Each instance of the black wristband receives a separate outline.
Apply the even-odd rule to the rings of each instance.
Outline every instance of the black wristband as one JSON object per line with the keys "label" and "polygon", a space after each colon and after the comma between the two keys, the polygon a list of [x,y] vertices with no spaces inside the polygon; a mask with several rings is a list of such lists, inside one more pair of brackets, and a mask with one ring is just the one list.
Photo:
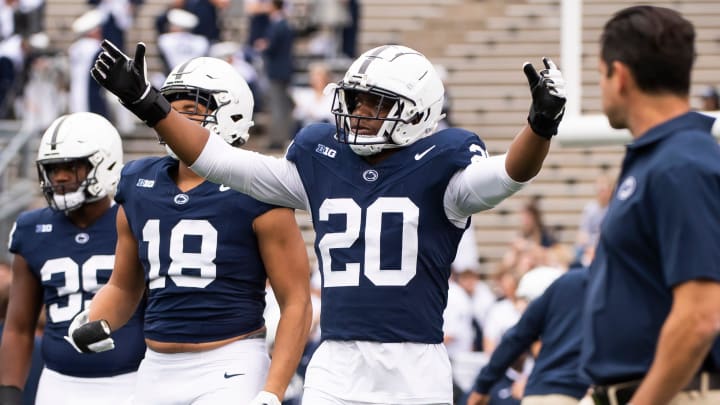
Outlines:
{"label": "black wristband", "polygon": [[0,385],[0,405],[22,405],[23,394],[21,389],[15,386],[4,385]]}
{"label": "black wristband", "polygon": [[538,135],[546,139],[550,140],[558,131],[559,124],[563,115],[561,114],[555,118],[551,118],[535,111],[534,106],[531,105],[530,111],[527,120],[532,130]]}
{"label": "black wristband", "polygon": [[96,343],[110,336],[109,332],[110,330],[109,326],[105,320],[96,320],[83,325],[77,329],[72,334],[72,338],[78,348],[84,353],[94,353],[94,351],[89,348],[89,345]]}
{"label": "black wristband", "polygon": [[168,115],[171,109],[170,104],[164,96],[158,91],[154,87],[150,87],[147,95],[142,99],[134,103],[124,105],[150,127],[154,127],[157,123]]}

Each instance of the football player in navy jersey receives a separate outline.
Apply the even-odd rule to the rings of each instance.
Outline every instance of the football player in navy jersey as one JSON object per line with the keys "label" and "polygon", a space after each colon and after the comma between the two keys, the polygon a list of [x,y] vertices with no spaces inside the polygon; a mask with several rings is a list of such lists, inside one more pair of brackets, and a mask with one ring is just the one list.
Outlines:
{"label": "football player in navy jersey", "polygon": [[[246,404],[250,403],[279,405],[302,354],[310,327],[309,264],[306,248],[295,219],[294,210],[261,202],[231,189],[208,181],[193,172],[168,149],[169,156],[145,158],[128,163],[123,170],[115,199],[120,205],[117,222],[118,240],[116,265],[109,283],[93,300],[87,323],[78,322],[68,333],[82,351],[103,350],[112,345],[108,332],[117,330],[127,321],[147,286],[148,294],[144,331],[148,350],[139,371],[134,403],[152,405],[175,404]],[[190,60],[174,68],[160,90],[174,110],[189,118],[196,128],[206,128],[231,149],[245,142],[252,122],[253,100],[249,87],[232,66],[219,59],[202,57]],[[267,278],[280,305],[281,315],[270,363],[266,346],[263,314]]]}
{"label": "football player in navy jersey", "polygon": [[118,182],[123,162],[121,139],[115,128],[103,117],[94,113],[81,112],[60,117],[51,124],[40,141],[37,164],[41,187],[49,207],[21,213],[11,232],[9,250],[13,253],[11,294],[0,351],[0,404],[7,405],[20,405],[20,387],[24,387],[30,366],[36,326],[42,305],[46,307],[46,323],[42,340],[42,351],[45,364],[38,386],[35,404],[121,404],[130,398],[134,390],[136,371],[145,352],[142,330],[142,312],[131,313],[130,321],[116,333],[116,351],[94,356],[80,356],[63,338],[73,318],[87,308],[93,296],[108,280],[113,267],[116,241],[115,220],[117,205],[113,205],[111,196]]}
{"label": "football player in navy jersey", "polygon": [[431,63],[418,51],[399,45],[379,46],[358,57],[335,88],[334,124],[309,125],[298,134],[283,159],[232,148],[169,109],[167,100],[145,80],[144,44],[140,43],[132,60],[107,40],[91,73],[99,83],[118,96],[124,105],[154,129],[193,170],[216,183],[224,184],[266,202],[310,211],[316,235],[315,247],[322,276],[321,343],[307,368],[303,401],[304,405],[345,404],[450,404],[452,400],[452,377],[447,353],[443,345],[442,314],[446,304],[451,263],[472,214],[491,208],[518,190],[539,172],[564,111],[565,95],[563,75],[549,59],[544,59],[545,68],[538,73],[529,62],[524,67],[533,98],[527,123],[512,142],[506,155],[489,157],[478,135],[456,127],[436,132],[445,90]]}

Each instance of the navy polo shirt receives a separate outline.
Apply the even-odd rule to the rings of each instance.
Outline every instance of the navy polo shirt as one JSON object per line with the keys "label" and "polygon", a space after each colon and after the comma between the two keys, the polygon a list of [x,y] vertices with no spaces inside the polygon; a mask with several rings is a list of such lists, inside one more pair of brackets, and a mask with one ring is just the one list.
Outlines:
{"label": "navy polo shirt", "polygon": [[[720,281],[720,148],[710,132],[715,119],[692,111],[655,127],[628,145],[617,186],[602,225],[596,255],[591,267],[583,319],[583,341],[581,355],[581,370],[596,384],[601,385],[642,378],[648,370],[653,359],[660,330],[671,308],[673,287],[685,282],[699,279]],[[705,370],[720,371],[720,347],[717,340],[703,366]]]}
{"label": "navy polo shirt", "polygon": [[589,383],[579,376],[577,370],[582,337],[581,328],[582,304],[584,300],[588,273],[588,269],[575,269],[567,272],[553,282],[541,296],[531,302],[516,325],[507,331],[485,367],[481,371],[476,380],[473,390],[480,393],[488,393],[495,383],[503,378],[508,367],[538,339],[543,343],[525,388],[524,396],[537,395],[562,394],[581,399],[586,393]]}

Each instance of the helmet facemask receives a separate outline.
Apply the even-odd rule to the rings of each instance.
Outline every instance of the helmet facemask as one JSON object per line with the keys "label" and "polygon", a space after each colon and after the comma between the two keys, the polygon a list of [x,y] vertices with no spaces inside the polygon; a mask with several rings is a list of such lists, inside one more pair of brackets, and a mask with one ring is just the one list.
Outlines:
{"label": "helmet facemask", "polygon": [[[36,162],[42,192],[49,206],[54,210],[67,213],[75,210],[87,203],[93,202],[103,198],[106,194],[100,185],[96,177],[97,165],[93,165],[90,158],[77,158],[73,159],[54,159]],[[74,181],[58,183],[52,182],[54,170],[66,170],[73,173]],[[80,174],[83,169],[86,175]]]}
{"label": "helmet facemask", "polygon": [[[332,111],[335,116],[336,126],[336,136],[339,142],[349,144],[354,151],[362,156],[377,153],[384,149],[404,146],[394,140],[393,134],[404,126],[418,121],[418,114],[408,114],[407,111],[415,111],[413,102],[397,94],[376,87],[364,88],[358,85],[349,85],[341,82],[335,89],[335,93]],[[364,98],[367,105],[374,105],[374,111],[369,114],[360,115],[355,113],[359,98]],[[361,132],[378,125],[372,121],[380,121],[382,122],[375,134]]]}

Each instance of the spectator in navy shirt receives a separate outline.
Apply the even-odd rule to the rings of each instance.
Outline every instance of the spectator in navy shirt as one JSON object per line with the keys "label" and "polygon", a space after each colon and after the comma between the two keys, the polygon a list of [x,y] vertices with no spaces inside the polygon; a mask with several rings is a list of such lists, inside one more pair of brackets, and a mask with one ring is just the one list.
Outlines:
{"label": "spectator in navy shirt", "polygon": [[694,26],[674,10],[651,6],[634,6],[619,11],[607,22],[601,35],[599,72],[603,108],[612,128],[627,128],[635,139],[628,145],[616,188],[601,228],[599,243],[591,267],[583,319],[582,370],[592,379],[594,403],[643,405],[672,404],[720,404],[720,347],[717,338],[720,327],[720,150],[710,131],[715,119],[690,110],[689,94],[691,70],[696,55]]}
{"label": "spectator in navy shirt", "polygon": [[265,71],[269,84],[267,96],[269,109],[271,116],[269,133],[270,137],[270,149],[278,151],[284,148],[286,143],[291,137],[291,128],[293,103],[289,93],[289,88],[294,70],[294,57],[293,53],[294,33],[283,11],[284,0],[271,0],[270,24],[267,31],[266,38],[260,38],[255,41],[255,49],[263,54]]}
{"label": "spectator in navy shirt", "polygon": [[542,344],[526,386],[523,404],[551,404],[555,405],[576,404],[586,393],[589,383],[579,378],[577,371],[579,354],[581,343],[581,317],[587,279],[587,269],[578,269],[567,272],[558,278],[537,298],[532,300],[516,325],[507,331],[487,364],[481,371],[477,378],[471,395],[468,400],[467,405],[483,405],[488,403],[491,387],[503,378],[507,370],[519,356],[528,351],[534,342],[540,340]]}

